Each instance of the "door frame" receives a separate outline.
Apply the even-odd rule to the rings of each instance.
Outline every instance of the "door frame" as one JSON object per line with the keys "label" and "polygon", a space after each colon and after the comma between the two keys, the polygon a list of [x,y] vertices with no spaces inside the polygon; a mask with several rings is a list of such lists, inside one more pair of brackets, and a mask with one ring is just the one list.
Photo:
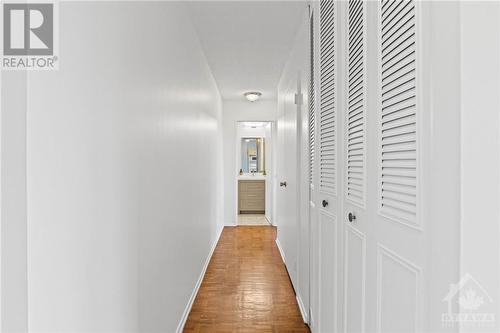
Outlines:
{"label": "door frame", "polygon": [[[270,168],[267,160],[266,163],[266,169],[271,169],[271,172],[267,173],[265,181],[266,191],[267,193],[267,186],[271,185],[271,192],[272,200],[271,204],[272,208],[271,212],[272,214],[271,221],[268,221],[271,226],[276,226],[276,219],[275,215],[276,209],[276,180],[275,182],[276,174],[276,155],[275,153],[276,149],[275,145],[276,127],[276,120],[235,120],[233,125],[235,129],[235,151],[234,149],[236,172],[234,178],[234,182],[233,187],[235,192],[234,205],[234,219],[233,226],[238,226],[239,207],[238,184],[238,168],[241,164],[241,143],[240,138],[238,135],[238,124],[246,122],[259,122],[271,124],[271,131],[270,144],[268,144],[266,139],[265,150],[270,149],[271,153],[271,163]],[[265,207],[265,212],[269,211],[267,205]]]}
{"label": "door frame", "polygon": [[3,227],[2,209],[3,195],[2,197],[3,187],[2,177],[3,171],[3,148],[2,150],[3,145],[2,126],[3,125],[2,118],[2,113],[3,115],[2,109],[3,101],[2,90],[2,86],[3,82],[2,81],[3,75],[0,69],[0,332],[2,331],[3,323],[3,317],[2,319],[3,310],[2,306],[3,302],[3,281],[2,276],[3,278],[3,272],[2,268],[3,268],[2,262],[3,254],[2,247],[3,249],[2,236],[2,225]]}

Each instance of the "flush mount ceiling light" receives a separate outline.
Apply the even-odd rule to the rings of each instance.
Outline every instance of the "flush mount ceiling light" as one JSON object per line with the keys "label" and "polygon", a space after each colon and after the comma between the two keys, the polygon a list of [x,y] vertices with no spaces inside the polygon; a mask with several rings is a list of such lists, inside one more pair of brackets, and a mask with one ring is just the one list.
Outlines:
{"label": "flush mount ceiling light", "polygon": [[259,92],[247,92],[243,94],[248,101],[253,102],[254,102],[259,99],[262,94]]}
{"label": "flush mount ceiling light", "polygon": [[254,128],[263,127],[264,125],[264,123],[260,122],[245,122],[244,125],[245,127],[250,128]]}

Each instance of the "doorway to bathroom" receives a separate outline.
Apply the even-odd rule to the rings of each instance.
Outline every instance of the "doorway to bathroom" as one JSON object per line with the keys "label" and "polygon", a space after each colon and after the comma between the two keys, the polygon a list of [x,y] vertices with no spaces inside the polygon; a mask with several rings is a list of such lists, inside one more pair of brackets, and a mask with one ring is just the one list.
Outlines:
{"label": "doorway to bathroom", "polygon": [[273,122],[267,121],[242,121],[237,122],[236,139],[236,155],[237,177],[236,182],[237,204],[237,216],[236,220],[238,225],[272,225],[272,220],[274,196],[273,183],[274,165],[273,156],[273,140],[272,136],[273,130]]}

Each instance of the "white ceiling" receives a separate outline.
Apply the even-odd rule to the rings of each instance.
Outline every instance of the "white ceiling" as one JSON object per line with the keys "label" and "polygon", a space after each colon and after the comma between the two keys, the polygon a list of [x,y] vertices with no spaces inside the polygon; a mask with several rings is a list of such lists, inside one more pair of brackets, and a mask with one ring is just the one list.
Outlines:
{"label": "white ceiling", "polygon": [[307,14],[307,2],[303,1],[203,1],[201,2],[189,2],[189,7],[203,47],[221,93],[223,99],[243,99],[243,93],[247,91],[259,91],[263,93],[261,99],[275,99],[278,82],[285,63],[288,57],[302,18]]}

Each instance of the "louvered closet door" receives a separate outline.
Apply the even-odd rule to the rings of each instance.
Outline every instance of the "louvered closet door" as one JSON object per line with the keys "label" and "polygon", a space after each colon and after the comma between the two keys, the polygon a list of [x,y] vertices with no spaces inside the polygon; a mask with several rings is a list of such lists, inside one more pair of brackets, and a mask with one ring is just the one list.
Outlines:
{"label": "louvered closet door", "polygon": [[[420,215],[420,166],[422,154],[420,140],[423,131],[430,126],[422,123],[420,115],[423,110],[420,100],[419,79],[418,14],[416,1],[385,1],[360,3],[352,0],[346,6],[347,19],[346,44],[347,61],[345,82],[348,86],[346,90],[345,142],[346,148],[346,190],[343,215],[344,229],[343,247],[344,253],[344,323],[346,331],[415,332],[422,331],[425,312],[424,288],[426,267],[425,250],[428,246]],[[359,39],[359,24],[367,36]],[[359,64],[363,64],[363,70],[358,71]]]}
{"label": "louvered closet door", "polygon": [[[343,127],[343,175],[344,183],[342,197],[344,202],[343,206],[344,210],[341,215],[343,244],[343,308],[343,324],[346,332],[359,332],[364,330],[365,326],[366,300],[365,295],[367,274],[366,269],[366,241],[369,236],[369,229],[368,216],[366,211],[367,189],[367,127],[372,123],[367,123],[368,91],[367,23],[368,3],[358,0],[351,0],[343,4],[343,11],[345,19],[345,33],[343,40],[345,61],[343,65],[345,73],[342,79],[343,84],[344,100],[342,111]],[[357,218],[351,222],[346,219],[349,213],[354,214]]]}
{"label": "louvered closet door", "polygon": [[313,275],[320,289],[318,300],[317,309],[312,309],[313,325],[313,331],[322,332],[335,332],[339,330],[338,321],[339,288],[337,276],[341,235],[339,231],[339,217],[340,201],[338,197],[338,185],[339,181],[338,168],[338,78],[338,55],[337,51],[338,37],[338,9],[339,1],[321,0],[319,4],[319,42],[318,53],[319,75],[318,79],[319,85],[319,105],[317,115],[317,160],[318,168],[316,205],[318,209],[316,227],[317,251],[317,267],[314,267]]}
{"label": "louvered closet door", "polygon": [[422,96],[419,84],[420,77],[417,70],[423,63],[419,57],[419,15],[417,1],[383,1],[379,3],[377,10],[379,24],[378,59],[378,72],[377,81],[378,91],[377,134],[377,148],[373,163],[378,167],[377,183],[373,192],[377,197],[377,210],[374,214],[375,227],[377,231],[376,247],[371,250],[377,254],[376,263],[376,293],[377,297],[376,308],[379,314],[376,323],[376,328],[383,332],[392,331],[422,332],[425,311],[424,284],[428,278],[424,275],[430,270],[426,266],[425,249],[430,246],[426,243],[426,231],[423,227],[419,212],[421,210],[419,192],[423,180],[420,173],[422,158],[421,140],[429,125],[420,120],[425,110],[421,102]]}

